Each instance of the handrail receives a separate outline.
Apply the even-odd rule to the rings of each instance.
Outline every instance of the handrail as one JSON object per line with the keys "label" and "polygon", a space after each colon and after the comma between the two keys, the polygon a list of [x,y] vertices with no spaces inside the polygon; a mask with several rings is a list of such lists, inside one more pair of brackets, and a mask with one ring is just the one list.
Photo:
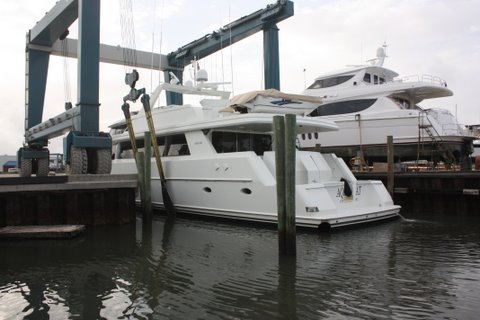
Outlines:
{"label": "handrail", "polygon": [[419,82],[430,83],[440,85],[447,87],[447,85],[446,81],[441,78],[440,77],[427,74],[424,74],[420,75],[416,74],[414,75],[402,76],[402,77],[394,79],[394,82],[403,82],[407,83],[414,82]]}
{"label": "handrail", "polygon": [[[419,113],[419,126],[420,128],[425,130],[430,137],[431,139],[434,143],[443,142],[442,136],[440,135],[428,116],[428,110],[421,110]],[[424,119],[428,120],[428,122],[425,127]],[[428,128],[433,128],[433,132]],[[439,141],[436,141],[438,137]],[[435,132],[436,136],[433,134]]]}

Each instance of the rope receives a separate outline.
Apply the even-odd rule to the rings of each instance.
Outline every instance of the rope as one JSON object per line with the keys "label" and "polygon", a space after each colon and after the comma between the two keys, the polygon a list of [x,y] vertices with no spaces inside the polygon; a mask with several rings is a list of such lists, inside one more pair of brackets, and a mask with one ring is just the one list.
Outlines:
{"label": "rope", "polygon": [[119,0],[119,1],[121,32],[123,51],[123,56],[125,69],[125,73],[131,71],[136,64],[137,60],[136,53],[136,47],[134,30],[134,26],[132,4],[132,0]]}
{"label": "rope", "polygon": [[152,42],[151,56],[150,75],[150,92],[153,92],[153,79],[154,61],[155,41],[155,30],[156,22],[156,2],[155,0],[151,0],[153,1],[153,13],[152,15],[153,19],[153,23]]}
{"label": "rope", "polygon": [[67,58],[68,48],[68,43],[66,38],[64,38],[61,42],[61,50],[63,58],[64,74],[63,73],[64,79],[64,88],[65,102],[71,102],[71,94],[70,79],[69,66],[69,62]]}
{"label": "rope", "polygon": [[234,77],[233,58],[232,37],[231,22],[231,8],[229,5],[229,38],[230,44],[229,42],[230,50],[230,54],[231,72],[231,80],[232,96],[234,96]]}
{"label": "rope", "polygon": [[220,45],[221,61],[222,79],[222,87],[224,91],[225,89],[224,85],[225,79],[224,68],[224,64],[223,47],[223,30],[220,30]]}
{"label": "rope", "polygon": [[[163,34],[163,29],[164,15],[165,9],[164,11],[165,5],[165,0],[163,0],[161,4],[160,13],[160,22],[159,49],[159,54],[162,54]],[[158,84],[162,83],[161,82],[162,74],[163,73],[161,63],[161,58],[160,56],[158,63]],[[160,98],[158,98],[156,102],[158,107],[159,105],[160,107]]]}

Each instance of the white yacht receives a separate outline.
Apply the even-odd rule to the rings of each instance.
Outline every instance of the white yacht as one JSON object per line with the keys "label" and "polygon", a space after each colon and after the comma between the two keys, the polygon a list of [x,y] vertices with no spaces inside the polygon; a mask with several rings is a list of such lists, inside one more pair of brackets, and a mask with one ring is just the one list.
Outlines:
{"label": "white yacht", "polygon": [[330,132],[319,135],[314,133],[301,135],[299,141],[302,148],[313,148],[320,143],[322,152],[331,152],[345,159],[363,158],[368,164],[374,161],[386,161],[386,140],[388,135],[393,136],[395,161],[427,160],[435,162],[443,161],[447,164],[460,164],[463,169],[471,169],[472,136],[468,135],[449,111],[441,109],[423,109],[417,104],[426,99],[440,98],[453,95],[446,82],[440,78],[428,75],[399,78],[397,73],[382,66],[386,56],[385,45],[377,50],[377,58],[370,60],[371,65],[356,66],[319,76],[302,94],[323,98],[323,104],[311,112],[310,116],[333,121],[339,126],[339,132]]}
{"label": "white yacht", "polygon": [[[275,115],[289,113],[301,104],[313,104],[304,108],[310,110],[320,104],[320,99],[272,92],[258,92],[229,100],[229,93],[211,89],[165,83],[159,89],[185,94],[206,95],[213,96],[200,101],[198,105],[170,105],[151,109],[169,194],[177,212],[271,223],[277,223],[275,164],[275,152],[272,148],[272,122]],[[343,160],[332,154],[322,154],[310,151],[296,151],[296,222],[299,227],[328,228],[362,223],[397,217],[400,207],[394,204],[388,192],[380,181],[357,181]],[[111,173],[135,173],[137,169],[132,154],[126,121],[122,120],[112,125],[111,130],[115,153]],[[332,121],[297,115],[297,134],[308,134],[334,131],[338,128]],[[132,115],[131,120],[136,136],[136,144],[140,151],[143,147],[143,134],[148,130],[144,110]],[[159,209],[164,209],[159,174],[152,157],[152,205]],[[274,95],[269,100],[264,95]]]}

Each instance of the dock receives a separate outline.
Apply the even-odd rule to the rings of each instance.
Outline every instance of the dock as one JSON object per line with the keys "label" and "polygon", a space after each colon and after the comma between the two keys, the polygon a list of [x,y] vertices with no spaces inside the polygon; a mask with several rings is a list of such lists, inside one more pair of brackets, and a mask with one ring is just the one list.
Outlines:
{"label": "dock", "polygon": [[63,225],[80,225],[91,226],[125,224],[135,221],[135,192],[137,185],[137,175],[100,175],[64,175],[41,177],[22,177],[0,176],[0,227],[13,226],[40,226]]}
{"label": "dock", "polygon": [[[394,174],[393,199],[395,203],[402,206],[402,213],[416,214],[420,213],[457,214],[479,214],[480,210],[480,171],[462,172],[440,171],[421,172],[407,173],[397,172]],[[358,180],[381,180],[387,186],[387,172],[356,172],[355,175]]]}
{"label": "dock", "polygon": [[0,228],[0,238],[14,239],[46,239],[67,238],[71,238],[77,236],[85,231],[85,225],[49,225],[47,226],[9,226]]}

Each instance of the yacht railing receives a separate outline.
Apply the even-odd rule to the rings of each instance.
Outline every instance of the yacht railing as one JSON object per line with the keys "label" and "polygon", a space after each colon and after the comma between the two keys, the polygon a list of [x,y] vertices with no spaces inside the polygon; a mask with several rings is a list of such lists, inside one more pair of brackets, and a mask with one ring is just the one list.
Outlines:
{"label": "yacht railing", "polygon": [[417,82],[430,83],[439,85],[444,86],[446,87],[447,85],[446,81],[439,77],[431,75],[425,74],[421,75],[410,75],[397,78],[394,79],[394,82],[402,82],[406,83],[413,82]]}
{"label": "yacht railing", "polygon": [[419,128],[420,132],[419,137],[420,141],[423,141],[424,136],[421,133],[422,131],[426,133],[429,137],[432,142],[437,143],[442,141],[442,136],[438,131],[436,127],[432,122],[429,116],[429,114],[428,110],[422,110],[419,114]]}

